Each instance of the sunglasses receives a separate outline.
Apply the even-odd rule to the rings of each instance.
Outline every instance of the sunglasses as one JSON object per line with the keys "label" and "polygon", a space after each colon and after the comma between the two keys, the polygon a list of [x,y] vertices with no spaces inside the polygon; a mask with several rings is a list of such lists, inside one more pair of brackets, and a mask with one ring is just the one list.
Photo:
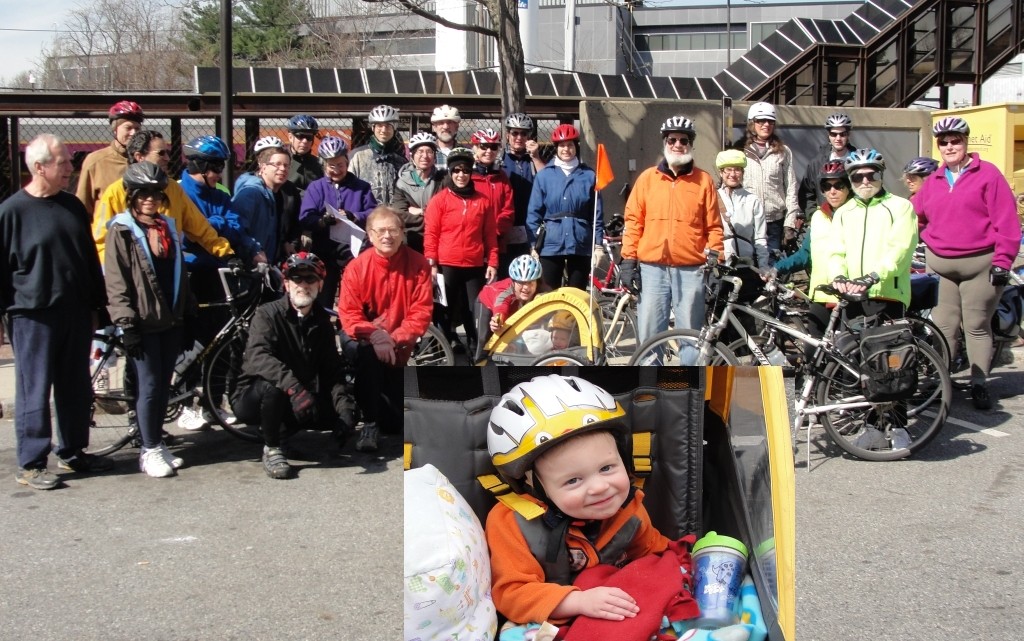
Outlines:
{"label": "sunglasses", "polygon": [[511,130],[508,132],[510,137],[527,137],[529,134],[529,132],[524,130]]}
{"label": "sunglasses", "polygon": [[163,201],[166,197],[163,191],[159,191],[141,190],[135,193],[135,198],[141,200],[148,200]]}
{"label": "sunglasses", "polygon": [[471,174],[471,169],[463,165],[459,165],[449,169],[450,173],[454,175],[455,174]]}
{"label": "sunglasses", "polygon": [[841,181],[824,181],[820,183],[820,188],[823,193],[834,190],[837,191],[841,191],[847,189],[847,185]]}
{"label": "sunglasses", "polygon": [[665,138],[666,145],[673,146],[678,144],[680,145],[687,146],[691,144],[690,138],[684,137],[674,137],[670,136]]}
{"label": "sunglasses", "polygon": [[297,133],[292,135],[298,140],[307,141],[312,141],[315,137],[311,134],[307,134]]}
{"label": "sunglasses", "polygon": [[214,173],[222,173],[225,168],[225,162],[219,162],[215,163],[211,162],[207,162],[207,170]]}
{"label": "sunglasses", "polygon": [[500,148],[500,144],[492,144],[488,143],[490,144],[482,144],[478,145],[481,149],[488,150],[496,151]]}
{"label": "sunglasses", "polygon": [[147,153],[155,153],[160,156],[163,157],[169,158],[170,154],[169,150],[165,149],[157,151],[156,150],[152,150]]}
{"label": "sunglasses", "polygon": [[299,283],[312,284],[316,283],[320,280],[318,276],[314,274],[292,274],[288,276],[289,280],[294,283]]}
{"label": "sunglasses", "polygon": [[837,131],[829,131],[827,135],[831,138],[849,137],[849,132],[845,131],[835,132]]}
{"label": "sunglasses", "polygon": [[866,182],[873,182],[881,179],[881,174],[877,171],[873,171],[869,172],[859,172],[850,175],[851,181],[856,184]]}
{"label": "sunglasses", "polygon": [[963,139],[959,138],[947,138],[943,139],[937,140],[938,147],[953,146],[958,146],[963,144]]}
{"label": "sunglasses", "polygon": [[770,119],[764,118],[755,118],[754,121],[755,124],[761,125],[769,123],[774,124],[775,122],[776,121]]}

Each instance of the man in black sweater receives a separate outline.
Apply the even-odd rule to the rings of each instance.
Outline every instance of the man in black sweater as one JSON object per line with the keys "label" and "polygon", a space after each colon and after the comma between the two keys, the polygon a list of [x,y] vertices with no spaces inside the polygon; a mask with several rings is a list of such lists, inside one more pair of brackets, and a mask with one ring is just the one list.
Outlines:
{"label": "man in black sweater", "polygon": [[0,205],[0,246],[5,254],[0,264],[0,309],[7,317],[15,360],[16,392],[15,421],[18,465],[17,482],[43,491],[57,487],[61,479],[47,470],[47,459],[53,447],[49,404],[51,391],[57,408],[58,468],[83,473],[106,471],[114,466],[110,460],[87,454],[92,396],[89,368],[90,341],[100,312],[106,305],[104,281],[90,230],[90,214],[76,197],[66,191],[73,170],[69,153],[60,138],[42,133],[27,145],[24,159],[32,175],[31,182]]}

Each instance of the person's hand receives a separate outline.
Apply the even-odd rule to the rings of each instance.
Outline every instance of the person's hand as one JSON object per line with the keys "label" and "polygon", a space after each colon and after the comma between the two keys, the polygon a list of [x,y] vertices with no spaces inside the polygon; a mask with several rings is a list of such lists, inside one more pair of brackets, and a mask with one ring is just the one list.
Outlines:
{"label": "person's hand", "polygon": [[492,333],[498,333],[503,325],[503,318],[501,314],[496,314],[491,317],[489,323],[489,327]]}
{"label": "person's hand", "polygon": [[566,608],[575,611],[575,615],[585,615],[592,618],[619,621],[636,616],[639,610],[635,600],[621,588],[601,586],[589,590],[570,593],[563,601],[559,608],[564,604]]}
{"label": "person's hand", "polygon": [[432,278],[436,278],[436,277],[438,273],[438,266],[436,265],[432,265],[431,268],[431,274]]}
{"label": "person's hand", "polygon": [[639,294],[642,288],[641,277],[636,259],[624,259],[620,264],[620,279],[622,284],[628,291],[634,295]]}
{"label": "person's hand", "polygon": [[530,253],[530,254],[534,259],[539,260],[539,255],[536,249],[537,248],[531,248]]}
{"label": "person's hand", "polygon": [[267,264],[268,260],[266,253],[262,251],[255,254],[252,260],[254,266],[262,264]]}
{"label": "person's hand", "polygon": [[300,424],[315,422],[317,417],[317,410],[315,397],[305,388],[301,384],[297,384],[287,390],[287,394],[289,398],[294,416]]}
{"label": "person's hand", "polygon": [[382,329],[377,329],[370,335],[369,340],[374,349],[376,357],[382,362],[390,365],[394,365],[396,361],[395,342],[388,332]]}
{"label": "person's hand", "polygon": [[485,273],[486,283],[493,283],[497,275],[497,268],[492,266],[487,266]]}
{"label": "person's hand", "polygon": [[144,360],[144,353],[142,343],[142,332],[135,325],[121,325],[122,335],[122,342],[126,355],[135,360]]}
{"label": "person's hand", "polygon": [[764,282],[768,282],[774,280],[778,278],[778,270],[774,267],[769,267],[767,268],[759,268],[757,271],[759,272],[760,276]]}
{"label": "person's hand", "polygon": [[422,216],[423,210],[422,208],[414,206],[410,206],[408,209],[409,214],[413,216]]}
{"label": "person's hand", "polygon": [[326,227],[332,226],[338,223],[338,219],[332,213],[326,212],[320,219],[321,224]]}
{"label": "person's hand", "polygon": [[530,139],[525,142],[525,148],[528,154],[533,158],[537,158],[539,155],[540,144],[535,140]]}
{"label": "person's hand", "polygon": [[595,269],[600,265],[606,254],[602,245],[595,245],[593,249],[592,258],[592,267]]}
{"label": "person's hand", "polygon": [[1006,286],[1009,284],[1010,274],[1009,270],[996,266],[992,266],[990,269],[990,274],[989,279],[991,284],[996,287]]}

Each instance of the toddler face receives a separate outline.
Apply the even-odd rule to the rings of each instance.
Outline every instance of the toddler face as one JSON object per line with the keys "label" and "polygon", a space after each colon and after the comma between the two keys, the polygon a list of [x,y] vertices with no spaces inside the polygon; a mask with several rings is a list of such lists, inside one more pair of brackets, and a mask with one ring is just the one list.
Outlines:
{"label": "toddler face", "polygon": [[597,432],[578,436],[542,455],[534,465],[535,479],[542,483],[545,492],[555,506],[572,518],[586,520],[602,520],[610,518],[618,512],[628,496],[630,483],[627,471],[616,446],[614,437],[608,432]]}

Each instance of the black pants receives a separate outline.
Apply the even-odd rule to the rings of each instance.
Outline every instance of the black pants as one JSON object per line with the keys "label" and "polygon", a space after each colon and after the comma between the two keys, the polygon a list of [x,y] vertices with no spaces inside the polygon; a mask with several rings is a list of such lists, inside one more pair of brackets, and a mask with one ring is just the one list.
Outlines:
{"label": "black pants", "polygon": [[447,320],[443,321],[442,328],[448,338],[453,337],[455,326],[462,325],[466,333],[468,345],[475,346],[477,342],[477,335],[473,307],[485,282],[485,267],[468,267],[440,266],[444,278],[447,300]]}
{"label": "black pants", "polygon": [[591,256],[570,255],[566,256],[540,256],[544,283],[553,290],[563,286],[563,273],[567,271],[566,286],[586,290],[589,277],[591,264]]}
{"label": "black pants", "polygon": [[396,433],[402,430],[402,403],[404,386],[402,368],[389,366],[378,360],[371,344],[353,339],[342,333],[343,354],[348,361],[355,364],[355,390],[356,402],[362,412],[364,423],[375,422],[385,432]]}
{"label": "black pants", "polygon": [[330,430],[347,429],[348,425],[342,425],[329,393],[315,394],[318,417],[316,424],[301,424],[295,417],[288,394],[265,379],[259,378],[243,389],[239,389],[232,401],[232,409],[238,419],[246,424],[259,424],[265,445],[277,449],[288,435],[300,429],[321,429]]}

